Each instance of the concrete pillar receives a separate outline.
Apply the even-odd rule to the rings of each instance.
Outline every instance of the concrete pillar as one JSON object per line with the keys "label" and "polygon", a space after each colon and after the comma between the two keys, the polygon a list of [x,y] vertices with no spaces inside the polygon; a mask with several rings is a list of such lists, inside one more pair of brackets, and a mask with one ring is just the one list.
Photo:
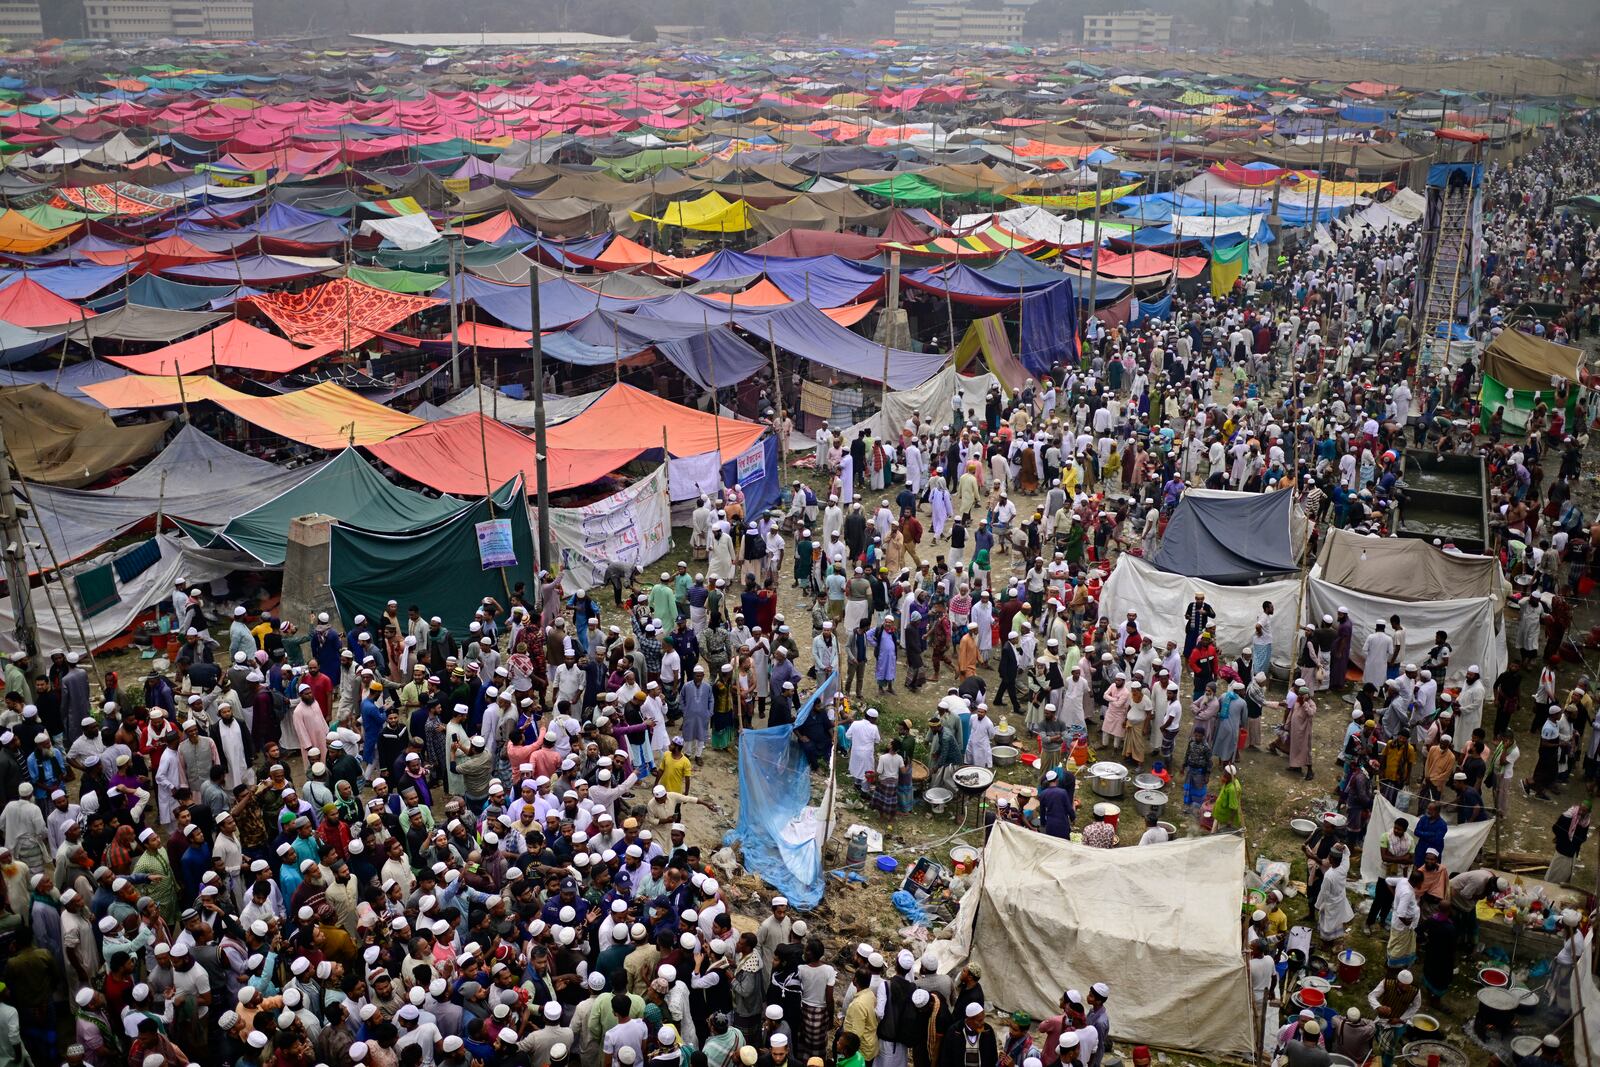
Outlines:
{"label": "concrete pillar", "polygon": [[281,616],[304,630],[312,613],[326,611],[336,620],[333,600],[328,583],[331,529],[337,519],[320,513],[293,518],[288,529],[286,557],[282,583]]}

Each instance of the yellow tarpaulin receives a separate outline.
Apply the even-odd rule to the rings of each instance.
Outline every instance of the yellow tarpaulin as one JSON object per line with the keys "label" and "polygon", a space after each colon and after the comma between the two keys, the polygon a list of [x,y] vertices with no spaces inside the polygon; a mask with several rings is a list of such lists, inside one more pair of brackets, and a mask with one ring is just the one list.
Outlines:
{"label": "yellow tarpaulin", "polygon": [[1381,190],[1394,187],[1395,182],[1355,182],[1319,180],[1312,178],[1301,182],[1294,186],[1295,191],[1307,197],[1314,197],[1320,183],[1321,196],[1351,198],[1362,196],[1369,196]]}
{"label": "yellow tarpaulin", "polygon": [[85,395],[111,409],[164,407],[168,408],[205,401],[213,402],[236,416],[276,435],[317,448],[336,450],[347,446],[376,444],[423,424],[423,420],[375,403],[329,381],[296,392],[264,397],[251,396],[204,376],[165,377],[132,375],[83,387]]}
{"label": "yellow tarpaulin", "polygon": [[629,212],[634,221],[650,221],[662,226],[675,226],[685,229],[714,232],[741,232],[751,227],[747,204],[743,200],[729,201],[719,193],[712,192],[692,201],[671,203],[659,218],[636,212]]}
{"label": "yellow tarpaulin", "polygon": [[[1092,191],[1083,193],[1054,195],[1008,195],[1008,199],[1021,204],[1039,206],[1053,210],[1078,211],[1091,209],[1096,206],[1096,194]],[[1103,205],[1130,194],[1140,187],[1141,181],[1120,187],[1101,190],[1098,204]]]}
{"label": "yellow tarpaulin", "polygon": [[0,252],[28,254],[35,253],[66,239],[79,229],[80,223],[56,229],[47,228],[34,222],[16,210],[6,210],[0,217]]}
{"label": "yellow tarpaulin", "polygon": [[1030,375],[1015,357],[1001,316],[997,314],[973,320],[952,356],[955,369],[960,373],[981,353],[987,368],[994,376],[1008,395],[1020,392]]}

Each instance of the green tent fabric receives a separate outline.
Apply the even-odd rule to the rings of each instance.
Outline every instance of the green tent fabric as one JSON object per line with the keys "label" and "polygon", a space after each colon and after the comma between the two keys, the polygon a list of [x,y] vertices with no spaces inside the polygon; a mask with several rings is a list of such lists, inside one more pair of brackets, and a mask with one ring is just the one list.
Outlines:
{"label": "green tent fabric", "polygon": [[[534,540],[520,476],[498,489],[492,498],[480,499],[444,522],[414,533],[375,533],[340,525],[332,529],[329,553],[329,584],[339,615],[348,626],[356,613],[375,614],[387,600],[400,594],[425,605],[455,632],[465,633],[484,597],[493,595],[504,604],[508,588],[522,582],[532,589],[535,583]],[[483,569],[480,564],[477,525],[492,518],[509,519],[517,565],[501,569]]]}
{"label": "green tent fabric", "polygon": [[970,188],[957,192],[947,191],[918,173],[900,173],[887,180],[856,187],[859,191],[873,194],[899,205],[927,207],[946,201],[970,201],[980,203],[997,203],[1006,202],[1007,198],[987,190]]}
{"label": "green tent fabric", "polygon": [[[449,260],[448,241],[441,239],[416,249],[383,248],[372,250],[370,256],[374,263],[387,270],[418,273],[447,270]],[[458,251],[456,257],[457,266],[462,269],[491,266],[520,253],[519,249],[510,245],[479,244]]]}
{"label": "green tent fabric", "polygon": [[394,486],[353,449],[348,449],[304,482],[255,509],[234,518],[218,529],[180,523],[205,548],[222,542],[247,553],[269,567],[281,567],[286,559],[287,534],[293,518],[320,512],[365,530],[397,534],[429,527],[462,511],[465,502],[450,496],[435,498]]}
{"label": "green tent fabric", "polygon": [[117,587],[115,571],[110,563],[77,574],[74,579],[80,609],[84,617],[91,617],[111,607],[121,600]]}
{"label": "green tent fabric", "polygon": [[391,292],[409,294],[428,294],[446,284],[449,279],[440,275],[399,270],[350,266],[347,277],[365,284]]}
{"label": "green tent fabric", "polygon": [[695,148],[675,148],[649,149],[629,156],[597,159],[596,163],[603,170],[625,182],[648,180],[650,175],[666,168],[680,169],[694,164],[705,158],[707,153]]}
{"label": "green tent fabric", "polygon": [[[1511,389],[1490,375],[1484,374],[1480,393],[1480,425],[1486,433],[1495,410],[1503,406],[1502,423],[1504,429],[1520,433],[1525,430],[1530,416],[1539,403],[1544,403],[1549,408],[1557,405],[1556,393],[1552,390],[1533,391],[1524,389]],[[1576,389],[1570,389],[1565,412],[1570,419],[1576,400]]]}

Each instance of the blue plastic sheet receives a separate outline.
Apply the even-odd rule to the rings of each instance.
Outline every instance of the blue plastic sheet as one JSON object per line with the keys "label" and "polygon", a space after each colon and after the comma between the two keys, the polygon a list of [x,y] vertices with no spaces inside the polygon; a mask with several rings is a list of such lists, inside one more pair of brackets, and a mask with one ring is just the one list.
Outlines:
{"label": "blue plastic sheet", "polygon": [[1159,299],[1152,301],[1137,300],[1130,319],[1130,323],[1136,323],[1148,320],[1167,320],[1171,315],[1173,296],[1169,293]]}
{"label": "blue plastic sheet", "polygon": [[814,836],[800,842],[785,839],[785,830],[811,802],[811,770],[799,747],[790,738],[812,713],[825,714],[817,709],[819,699],[832,692],[839,678],[836,671],[801,707],[793,724],[762,729],[744,729],[739,736],[739,820],[724,842],[741,845],[744,866],[788,899],[792,907],[804,910],[815,907],[823,898],[824,876],[820,843]]}
{"label": "blue plastic sheet", "polygon": [[1056,365],[1066,362],[1077,363],[1080,357],[1078,341],[1077,310],[1073,287],[1069,280],[1046,289],[1030,293],[1022,300],[1020,310],[1021,324],[1018,356],[1025,368],[1035,376],[1043,375]]}

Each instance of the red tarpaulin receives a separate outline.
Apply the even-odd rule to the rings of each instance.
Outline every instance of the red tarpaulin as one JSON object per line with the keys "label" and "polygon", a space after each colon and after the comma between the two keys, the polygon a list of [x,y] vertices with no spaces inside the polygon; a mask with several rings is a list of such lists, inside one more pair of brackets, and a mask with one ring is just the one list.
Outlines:
{"label": "red tarpaulin", "polygon": [[231,319],[212,330],[148,353],[121,356],[111,355],[104,358],[139,373],[155,375],[191,374],[215,367],[283,374],[296,370],[334,350],[334,345],[303,349],[282,338],[237,319]]}
{"label": "red tarpaulin", "polygon": [[24,327],[34,328],[76,323],[87,317],[93,317],[96,312],[58,296],[31,279],[26,276],[0,290],[0,320]]}
{"label": "red tarpaulin", "polygon": [[297,293],[272,293],[249,297],[239,302],[255,307],[268,317],[291,339],[302,344],[341,347],[361,344],[414,314],[442,303],[437,298],[392,292],[345,278],[339,278]]}

